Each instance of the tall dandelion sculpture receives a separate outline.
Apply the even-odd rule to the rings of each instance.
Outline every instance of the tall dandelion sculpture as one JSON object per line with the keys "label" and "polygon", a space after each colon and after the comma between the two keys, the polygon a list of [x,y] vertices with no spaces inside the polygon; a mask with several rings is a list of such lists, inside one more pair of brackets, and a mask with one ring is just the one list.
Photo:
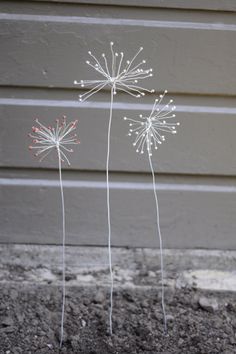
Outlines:
{"label": "tall dandelion sculpture", "polygon": [[113,109],[113,105],[114,95],[116,95],[118,91],[123,92],[138,98],[143,96],[147,93],[153,93],[155,90],[149,90],[142,87],[138,84],[139,81],[153,76],[151,68],[147,69],[143,68],[146,63],[145,59],[137,63],[136,59],[143,49],[141,46],[137,52],[131,60],[125,61],[123,52],[116,52],[113,47],[115,43],[111,42],[110,44],[111,56],[111,63],[108,62],[107,57],[103,52],[100,62],[90,51],[88,53],[92,59],[85,62],[100,75],[100,79],[92,80],[86,80],[74,81],[74,85],[80,85],[81,88],[90,88],[87,92],[79,96],[80,101],[84,101],[101,90],[106,87],[110,87],[110,110],[108,127],[107,140],[106,174],[107,196],[107,207],[108,229],[108,242],[109,264],[110,276],[111,282],[110,299],[109,322],[109,326],[110,334],[112,334],[112,320],[113,298],[113,274],[112,267],[111,244],[111,233],[110,210],[109,172],[110,148],[110,139]]}
{"label": "tall dandelion sculpture", "polygon": [[37,118],[36,120],[37,126],[32,126],[32,133],[29,134],[29,137],[33,139],[33,145],[29,146],[29,150],[36,150],[35,156],[40,158],[40,162],[46,157],[54,150],[56,150],[58,160],[59,174],[59,179],[61,196],[62,214],[62,306],[61,319],[60,342],[60,347],[62,347],[64,330],[65,296],[66,298],[65,283],[65,240],[66,236],[65,223],[65,211],[64,196],[62,178],[62,173],[61,168],[62,162],[66,162],[69,166],[70,164],[69,160],[66,154],[74,150],[68,146],[79,144],[79,141],[75,132],[78,120],[68,123],[66,122],[66,118],[67,117],[63,116],[62,120],[56,119],[56,127],[47,127],[41,123]]}
{"label": "tall dandelion sculpture", "polygon": [[167,91],[165,91],[155,101],[151,112],[149,116],[140,115],[138,119],[133,119],[124,117],[124,120],[128,121],[130,127],[128,136],[134,136],[133,146],[136,148],[136,152],[142,154],[146,151],[148,156],[149,163],[152,175],[153,188],[156,208],[156,214],[157,234],[159,239],[160,251],[161,280],[161,292],[164,328],[164,333],[167,333],[167,325],[164,295],[164,283],[163,256],[162,252],[163,248],[162,241],[162,237],[160,227],[160,223],[159,208],[156,187],[155,175],[153,167],[152,158],[153,149],[157,150],[160,145],[165,141],[165,133],[177,134],[176,128],[181,123],[172,123],[171,119],[175,118],[174,111],[176,107],[171,105],[174,100],[170,100],[166,105],[161,105]]}

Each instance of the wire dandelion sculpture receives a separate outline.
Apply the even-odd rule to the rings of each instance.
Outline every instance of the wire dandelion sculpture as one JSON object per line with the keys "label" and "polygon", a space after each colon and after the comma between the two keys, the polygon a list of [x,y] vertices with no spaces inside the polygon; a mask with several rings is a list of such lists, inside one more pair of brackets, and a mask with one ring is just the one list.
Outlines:
{"label": "wire dandelion sculpture", "polygon": [[161,292],[164,329],[164,333],[167,333],[167,325],[164,294],[164,283],[163,250],[161,230],[160,229],[160,221],[159,208],[156,187],[155,175],[153,167],[152,158],[153,149],[157,150],[160,145],[165,141],[165,133],[177,134],[176,127],[180,125],[180,123],[174,123],[168,120],[175,118],[174,111],[176,107],[171,105],[174,100],[170,100],[166,105],[161,105],[167,91],[165,91],[155,101],[151,112],[148,117],[140,115],[138,119],[133,119],[125,117],[123,118],[129,122],[130,129],[129,130],[128,136],[135,136],[133,145],[136,149],[136,152],[142,154],[146,151],[148,156],[150,168],[151,169],[156,211],[157,234],[159,239],[160,251],[161,282]]}
{"label": "wire dandelion sculpture", "polygon": [[81,88],[89,88],[89,90],[79,96],[80,101],[84,101],[86,100],[107,86],[110,88],[110,110],[108,127],[107,140],[106,176],[107,194],[107,206],[108,228],[108,243],[109,263],[109,267],[111,283],[110,298],[109,321],[109,331],[112,336],[112,320],[113,298],[113,273],[112,266],[111,243],[111,233],[110,210],[109,172],[110,150],[110,140],[113,109],[113,100],[118,91],[123,92],[138,98],[145,95],[145,93],[153,93],[155,90],[149,90],[138,85],[139,81],[153,76],[152,72],[152,68],[146,69],[142,67],[146,64],[145,59],[138,63],[136,61],[137,56],[142,52],[143,48],[141,46],[132,59],[125,61],[123,52],[116,52],[113,47],[115,43],[111,42],[110,44],[111,56],[111,61],[110,65],[104,52],[102,55],[100,62],[90,51],[88,53],[92,59],[85,62],[100,75],[101,79],[91,80],[86,80],[74,81],[74,85],[80,85]]}
{"label": "wire dandelion sculpture", "polygon": [[60,347],[62,347],[64,330],[65,296],[66,298],[65,283],[65,240],[66,236],[65,223],[65,211],[64,196],[62,178],[62,173],[61,168],[62,162],[66,162],[69,166],[70,163],[66,153],[73,152],[73,149],[69,148],[70,145],[75,145],[80,143],[75,132],[78,120],[68,123],[66,122],[66,118],[67,117],[63,116],[62,120],[56,119],[56,127],[47,127],[41,123],[38,119],[36,119],[37,127],[33,126],[32,129],[32,133],[29,134],[29,137],[33,139],[33,145],[29,146],[29,150],[36,150],[35,156],[40,158],[40,162],[54,150],[56,150],[58,159],[59,174],[60,190],[61,194],[62,214],[62,293],[62,307],[61,320],[60,343]]}

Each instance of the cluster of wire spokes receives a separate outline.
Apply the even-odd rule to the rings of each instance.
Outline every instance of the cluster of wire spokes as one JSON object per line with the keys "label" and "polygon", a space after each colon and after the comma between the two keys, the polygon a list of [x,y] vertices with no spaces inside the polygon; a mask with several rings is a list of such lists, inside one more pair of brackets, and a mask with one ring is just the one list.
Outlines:
{"label": "cluster of wire spokes", "polygon": [[40,156],[40,162],[54,149],[56,149],[61,160],[61,161],[65,161],[70,165],[69,159],[66,155],[67,152],[73,152],[73,149],[69,148],[68,145],[80,144],[76,133],[74,133],[78,120],[67,123],[64,115],[62,120],[56,119],[56,128],[49,126],[47,127],[41,123],[38,119],[35,120],[38,125],[37,127],[33,126],[32,131],[29,135],[33,140],[34,145],[29,146],[30,150],[36,149],[37,151],[34,156]]}
{"label": "cluster of wire spokes", "polygon": [[140,114],[139,119],[135,119],[124,117],[124,120],[130,121],[129,125],[130,127],[128,135],[130,136],[135,135],[135,139],[133,144],[136,148],[136,152],[143,154],[146,149],[150,157],[152,153],[153,146],[156,151],[159,145],[165,141],[165,133],[177,134],[176,127],[180,124],[179,122],[175,123],[171,122],[169,123],[168,119],[173,119],[175,116],[174,111],[176,107],[171,105],[173,102],[172,98],[167,104],[163,105],[162,102],[167,91],[164,91],[164,93],[160,95],[158,99],[155,100],[150,116],[146,117]]}
{"label": "cluster of wire spokes", "polygon": [[153,68],[145,69],[142,67],[146,62],[146,60],[143,60],[137,64],[134,63],[137,57],[143,49],[141,46],[138,51],[131,60],[124,61],[124,53],[122,52],[119,53],[114,51],[113,46],[113,42],[110,43],[111,55],[111,63],[110,66],[106,56],[104,52],[100,62],[89,50],[88,54],[92,57],[92,62],[86,61],[87,64],[91,67],[99,74],[103,76],[103,79],[74,81],[74,84],[79,84],[82,88],[85,87],[91,88],[89,91],[83,94],[79,95],[80,101],[84,101],[94,94],[101,90],[106,86],[112,87],[114,95],[119,91],[121,91],[130,94],[131,96],[138,97],[144,96],[146,91],[153,94],[154,90],[149,90],[138,85],[138,81],[153,76],[152,69]]}

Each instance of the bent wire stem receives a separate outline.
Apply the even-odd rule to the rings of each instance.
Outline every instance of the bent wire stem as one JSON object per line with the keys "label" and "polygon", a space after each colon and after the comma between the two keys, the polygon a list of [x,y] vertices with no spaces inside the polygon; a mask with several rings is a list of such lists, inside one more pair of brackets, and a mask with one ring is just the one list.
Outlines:
{"label": "bent wire stem", "polygon": [[37,118],[36,121],[37,125],[38,123],[38,127],[33,126],[32,129],[33,133],[29,133],[29,137],[33,139],[34,146],[29,146],[30,150],[36,149],[35,157],[41,156],[40,162],[49,155],[51,151],[56,149],[58,159],[59,181],[61,197],[62,215],[62,308],[61,315],[60,338],[60,349],[63,343],[64,329],[65,300],[66,299],[65,278],[65,242],[66,238],[65,215],[65,211],[64,194],[62,176],[62,169],[61,162],[66,161],[69,166],[70,164],[69,160],[66,155],[66,152],[72,152],[74,151],[66,146],[70,145],[79,144],[79,140],[77,138],[77,134],[72,133],[76,128],[77,120],[73,122],[66,124],[66,118],[64,115],[61,124],[58,118],[56,121],[56,127],[47,127],[40,122]]}
{"label": "bent wire stem", "polygon": [[113,47],[114,43],[110,41],[111,61],[110,65],[104,52],[101,56],[101,61],[99,61],[91,51],[88,51],[89,56],[91,57],[91,61],[87,60],[85,64],[94,69],[96,73],[100,75],[100,79],[90,80],[79,80],[81,81],[74,80],[74,85],[79,85],[83,88],[88,88],[89,90],[79,96],[79,100],[82,102],[86,100],[104,88],[108,86],[111,90],[110,111],[107,138],[107,147],[106,170],[107,208],[108,232],[108,243],[110,280],[111,278],[110,296],[109,325],[109,331],[112,336],[113,331],[112,328],[113,291],[113,275],[112,266],[111,243],[110,197],[109,178],[110,146],[110,139],[113,110],[113,101],[114,95],[116,95],[118,91],[138,98],[145,95],[145,93],[153,93],[155,90],[149,90],[138,85],[139,80],[142,80],[153,76],[152,68],[147,69],[142,67],[146,64],[146,60],[143,60],[137,64],[134,62],[143,49],[141,46],[131,60],[124,61],[124,52],[115,52]]}
{"label": "bent wire stem", "polygon": [[154,196],[156,208],[156,218],[157,234],[159,239],[160,255],[161,278],[161,299],[163,315],[164,330],[164,334],[168,333],[167,332],[167,324],[166,315],[165,304],[164,283],[164,275],[163,254],[163,248],[162,237],[160,227],[160,222],[159,207],[157,194],[156,190],[155,173],[153,168],[152,159],[150,154],[148,154],[149,159],[149,163],[152,175],[152,179]]}
{"label": "bent wire stem", "polygon": [[170,100],[166,105],[161,104],[167,92],[166,90],[163,94],[159,95],[159,98],[155,100],[151,112],[148,117],[140,114],[138,119],[124,117],[129,123],[130,128],[129,131],[128,136],[134,135],[135,137],[133,144],[136,148],[136,152],[142,154],[146,151],[148,155],[149,163],[152,175],[153,189],[155,201],[157,232],[159,238],[160,252],[161,283],[161,299],[164,323],[164,333],[167,333],[167,324],[165,307],[164,288],[164,277],[163,254],[163,250],[162,237],[160,227],[160,221],[158,199],[156,190],[155,175],[152,162],[152,154],[153,146],[156,151],[160,145],[165,141],[165,137],[164,133],[169,133],[176,134],[176,127],[181,123],[174,123],[172,122],[168,123],[168,120],[175,117],[174,111],[176,107],[174,106],[170,106],[174,100]]}
{"label": "bent wire stem", "polygon": [[110,144],[111,126],[112,122],[113,106],[113,96],[114,92],[113,91],[113,86],[111,90],[110,112],[108,128],[107,145],[107,149],[106,170],[106,177],[107,199],[107,211],[108,233],[108,244],[109,264],[110,278],[111,282],[110,295],[110,299],[109,320],[109,329],[111,336],[113,332],[112,327],[112,321],[113,299],[113,275],[112,264],[111,243],[111,230],[110,209],[110,198],[109,177],[109,171],[110,149]]}
{"label": "bent wire stem", "polygon": [[60,188],[61,196],[62,216],[62,292],[63,290],[62,297],[62,305],[61,320],[60,341],[60,348],[62,347],[64,332],[64,324],[65,304],[65,299],[66,295],[65,286],[65,210],[64,195],[62,178],[61,163],[61,157],[60,150],[61,149],[57,148],[58,157],[59,171],[59,176]]}

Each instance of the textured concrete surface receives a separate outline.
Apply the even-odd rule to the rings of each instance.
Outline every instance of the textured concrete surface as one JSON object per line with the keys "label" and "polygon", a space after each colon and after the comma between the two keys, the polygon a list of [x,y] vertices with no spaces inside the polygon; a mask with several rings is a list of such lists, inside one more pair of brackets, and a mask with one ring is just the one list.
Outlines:
{"label": "textured concrete surface", "polygon": [[[207,290],[236,291],[236,251],[198,250],[164,250],[164,269],[165,285],[171,287],[184,288],[182,287],[197,288]],[[0,282],[16,282],[37,283],[57,285],[61,282],[61,252],[62,250],[60,246],[30,245],[2,245],[0,247],[0,255],[1,259],[0,270]],[[136,249],[114,248],[112,254],[115,287],[160,287],[160,256],[159,251],[148,249]],[[109,286],[110,282],[108,263],[108,256],[107,249],[103,247],[71,247],[66,247],[66,281],[67,285],[74,286],[86,285],[91,286]]]}

